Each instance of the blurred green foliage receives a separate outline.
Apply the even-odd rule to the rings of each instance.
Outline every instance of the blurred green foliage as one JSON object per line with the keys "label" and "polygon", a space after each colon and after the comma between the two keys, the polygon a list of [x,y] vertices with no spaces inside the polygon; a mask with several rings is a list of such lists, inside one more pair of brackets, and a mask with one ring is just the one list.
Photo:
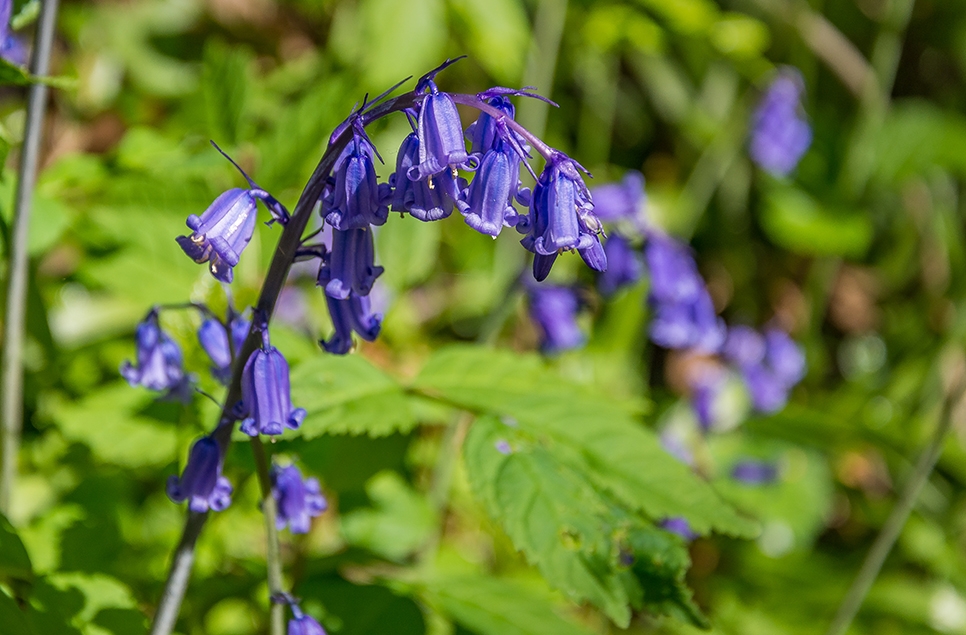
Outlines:
{"label": "blurred green foliage", "polygon": [[[312,274],[291,281],[303,316],[274,326],[273,340],[293,364],[293,401],[310,412],[303,426],[271,447],[321,479],[331,507],[304,537],[283,536],[286,573],[304,607],[334,634],[573,635],[597,633],[693,633],[708,621],[714,634],[810,634],[824,630],[937,420],[947,359],[965,344],[966,300],[963,180],[966,175],[966,9],[961,4],[904,0],[708,0],[583,2],[560,0],[251,0],[108,0],[63,4],[54,68],[57,78],[30,238],[25,440],[13,510],[0,524],[0,630],[4,635],[144,633],[158,598],[184,515],[164,494],[164,480],[181,469],[190,442],[212,426],[218,406],[199,397],[185,409],[123,384],[116,369],[133,354],[132,329],[152,304],[191,300],[224,309],[224,292],[174,242],[188,217],[240,178],[207,144],[215,139],[265,188],[291,207],[337,125],[362,98],[465,52],[470,56],[439,79],[444,89],[476,92],[491,85],[532,85],[561,105],[521,104],[520,119],[608,182],[635,168],[647,176],[650,220],[692,243],[718,309],[732,323],[778,322],[805,345],[810,372],[784,412],[750,418],[736,405],[740,426],[702,442],[695,474],[660,450],[656,430],[691,424],[673,357],[646,345],[644,283],[607,302],[590,293],[587,348],[545,361],[534,355],[536,333],[511,285],[525,258],[510,231],[495,241],[470,232],[458,216],[433,225],[393,217],[376,238],[388,307],[381,339],[345,359],[324,355],[314,342],[332,329]],[[958,420],[926,489],[852,629],[853,633],[966,633],[966,431]],[[178,629],[185,634],[240,635],[266,631],[265,543],[253,459],[245,444],[234,445],[225,468],[235,487],[235,504],[206,525]],[[795,64],[804,74],[814,142],[793,178],[778,181],[756,170],[745,153],[749,115],[762,88],[779,64]],[[27,74],[3,62],[0,67],[0,154],[21,143]],[[238,307],[253,303],[279,231],[259,226],[231,288]],[[220,397],[195,338],[195,315],[167,312],[163,319],[205,389]],[[731,465],[747,456],[777,462],[779,481],[754,488],[729,479]],[[407,124],[401,117],[374,125],[372,136],[390,171]],[[0,181],[0,223],[5,263],[15,177],[11,158]],[[689,545],[654,526],[664,516],[685,516],[703,536]],[[591,285],[592,277],[574,257],[562,257],[552,277]],[[855,91],[855,70],[875,75],[877,90]],[[35,0],[19,11],[16,26],[28,33]],[[498,350],[466,343],[490,338]]]}

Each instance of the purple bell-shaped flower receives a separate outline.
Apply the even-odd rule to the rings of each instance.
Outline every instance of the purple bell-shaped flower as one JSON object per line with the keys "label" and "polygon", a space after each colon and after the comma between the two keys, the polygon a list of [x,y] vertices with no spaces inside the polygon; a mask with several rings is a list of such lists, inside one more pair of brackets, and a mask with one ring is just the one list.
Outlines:
{"label": "purple bell-shaped flower", "polygon": [[288,213],[284,206],[267,192],[258,187],[238,165],[222,152],[225,157],[236,167],[250,184],[250,189],[233,188],[220,195],[201,216],[190,215],[185,223],[194,232],[188,236],[180,236],[175,239],[186,254],[198,263],[208,262],[212,275],[221,282],[230,283],[233,278],[233,267],[237,265],[241,253],[251,240],[254,230],[257,212],[257,200],[262,200],[271,212],[274,220],[284,223],[288,221]]}
{"label": "purple bell-shaped flower", "polygon": [[[588,265],[599,271],[606,271],[606,258],[596,235],[601,231],[600,223],[593,212],[593,202],[579,171],[583,169],[565,154],[555,151],[538,179],[530,200],[530,218],[527,225],[529,232],[521,242],[525,248],[541,256],[555,255],[564,250],[577,249]],[[540,282],[550,270],[545,261],[538,267],[535,259],[534,276]]]}
{"label": "purple bell-shaped flower", "polygon": [[355,113],[347,124],[352,127],[352,138],[337,160],[333,169],[334,183],[326,191],[322,199],[322,217],[337,230],[362,229],[372,225],[383,225],[388,217],[388,205],[392,197],[390,184],[377,182],[373,156],[378,156],[362,125],[362,120]]}
{"label": "purple bell-shaped flower", "polygon": [[414,218],[426,222],[438,220],[449,216],[453,212],[454,204],[465,181],[457,176],[451,171],[444,171],[420,180],[412,181],[408,176],[412,167],[419,163],[419,140],[416,133],[412,133],[404,139],[397,157],[396,171],[390,177],[390,184],[394,187],[392,211],[409,212]]}
{"label": "purple bell-shaped flower", "polygon": [[574,288],[570,287],[544,284],[531,284],[528,289],[530,315],[541,331],[541,349],[544,353],[553,354],[577,348],[583,345],[586,339],[577,322],[577,315],[581,304]]}
{"label": "purple bell-shaped flower", "polygon": [[321,515],[327,508],[327,502],[321,492],[319,481],[315,478],[304,479],[297,466],[291,465],[283,468],[274,466],[272,471],[273,495],[278,506],[277,528],[281,530],[288,525],[292,533],[309,533],[311,518]]}
{"label": "purple bell-shaped flower", "polygon": [[348,353],[352,347],[352,333],[355,332],[366,341],[374,341],[380,332],[382,315],[371,311],[369,297],[351,293],[349,297],[343,300],[336,299],[326,294],[327,304],[335,332],[329,340],[324,340],[319,343],[327,352],[341,355]]}
{"label": "purple bell-shaped flower", "polygon": [[[227,385],[231,378],[233,355],[239,353],[249,330],[250,322],[229,308],[229,322],[227,331],[222,322],[212,317],[206,318],[199,327],[198,334],[199,343],[212,361],[211,373],[217,381]],[[229,329],[231,333],[231,340],[229,343]]]}
{"label": "purple bell-shaped flower", "polygon": [[291,608],[293,612],[293,618],[289,621],[287,629],[287,635],[327,635],[322,626],[314,619],[301,611],[297,604],[292,603]]}
{"label": "purple bell-shaped flower", "polygon": [[627,220],[634,222],[639,228],[643,228],[642,215],[646,199],[643,174],[636,171],[628,171],[620,183],[611,183],[591,188],[594,204],[594,212],[601,221],[612,223]]}
{"label": "purple bell-shaped flower", "polygon": [[778,478],[778,468],[774,463],[755,459],[745,459],[736,463],[731,470],[731,478],[738,482],[748,485],[765,485],[773,483]]}
{"label": "purple bell-shaped flower", "polygon": [[341,231],[337,230],[333,232],[332,248],[319,272],[318,285],[324,287],[327,295],[344,301],[353,292],[359,295],[368,295],[376,278],[383,272],[383,268],[373,264],[375,256],[372,231],[366,228]]}
{"label": "purple bell-shaped flower", "polygon": [[805,87],[801,74],[796,68],[785,67],[768,87],[752,117],[749,153],[754,162],[766,171],[776,176],[785,176],[791,173],[811,144],[812,132],[808,123],[801,113],[801,99]]}
{"label": "purple bell-shaped flower", "polygon": [[288,364],[284,357],[269,341],[267,325],[262,326],[263,345],[251,354],[243,369],[242,382],[242,398],[240,410],[245,416],[240,427],[242,432],[254,437],[259,434],[276,435],[282,434],[285,428],[298,429],[307,412],[301,408],[293,408],[291,402]]}
{"label": "purple bell-shaped flower", "polygon": [[136,332],[137,359],[136,364],[126,361],[120,366],[120,374],[133,386],[139,385],[151,390],[168,391],[168,395],[181,397],[190,395],[190,383],[183,369],[182,353],[179,347],[160,327],[157,310],[152,310],[138,326]]}
{"label": "purple bell-shaped flower", "polygon": [[188,500],[189,509],[194,512],[201,513],[208,511],[222,511],[230,505],[233,488],[227,478],[221,474],[223,462],[222,451],[217,441],[212,436],[205,436],[196,441],[190,451],[187,464],[180,478],[172,474],[167,483],[167,494],[173,502],[178,503]]}
{"label": "purple bell-shaped flower", "polygon": [[410,180],[418,181],[447,170],[453,173],[458,167],[467,168],[471,166],[465,144],[463,128],[455,102],[449,94],[440,91],[433,80],[437,74],[456,60],[447,60],[444,64],[422,77],[415,88],[417,93],[425,92],[420,104],[417,119],[418,153],[418,163],[410,168],[407,174]]}
{"label": "purple bell-shaped flower", "polygon": [[25,66],[27,62],[27,51],[26,47],[21,39],[10,32],[10,20],[12,16],[13,0],[0,0],[0,57],[17,66]]}
{"label": "purple bell-shaped flower", "polygon": [[639,251],[633,247],[627,239],[617,234],[612,234],[603,245],[607,263],[607,269],[598,277],[598,287],[603,296],[611,296],[621,289],[634,284],[643,277],[644,269]]}

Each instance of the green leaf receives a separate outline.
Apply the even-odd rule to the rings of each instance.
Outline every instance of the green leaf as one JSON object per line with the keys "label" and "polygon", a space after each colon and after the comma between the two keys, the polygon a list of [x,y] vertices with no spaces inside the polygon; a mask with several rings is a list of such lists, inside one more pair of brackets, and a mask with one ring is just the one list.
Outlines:
{"label": "green leaf", "polygon": [[655,434],[634,419],[641,404],[606,397],[581,386],[572,384],[547,368],[537,356],[466,346],[444,348],[433,355],[415,381],[415,388],[469,409],[512,418],[524,429],[551,437],[558,444],[559,452],[566,452],[596,486],[604,487],[626,504],[655,518],[684,516],[698,533],[705,533],[712,529],[736,536],[751,536],[757,534],[757,526],[741,516],[705,482],[664,450]]}
{"label": "green leaf", "polygon": [[747,59],[763,54],[770,44],[770,36],[767,26],[760,21],[739,13],[727,13],[711,27],[710,40],[715,47],[724,54],[737,59]]}
{"label": "green leaf", "polygon": [[795,252],[810,255],[836,255],[854,257],[861,257],[868,249],[873,237],[873,227],[870,218],[862,212],[842,209],[826,209],[806,193],[792,187],[776,187],[766,195],[766,202],[760,217],[762,229],[775,244]]}
{"label": "green leaf", "polygon": [[307,415],[296,435],[309,439],[325,434],[366,434],[370,436],[383,436],[412,429],[418,423],[410,404],[411,399],[397,382],[359,355],[321,355],[292,369],[291,385],[293,405],[307,409]]}
{"label": "green leaf", "polygon": [[376,474],[366,485],[366,493],[374,505],[374,509],[358,509],[342,516],[342,531],[348,543],[366,548],[393,561],[401,561],[424,544],[438,523],[434,509],[425,497],[415,491],[395,472],[386,471]]}
{"label": "green leaf", "polygon": [[29,581],[34,577],[29,556],[23,543],[10,523],[4,516],[0,513],[0,578]]}
{"label": "green leaf", "polygon": [[4,635],[39,635],[29,624],[26,617],[19,607],[14,599],[10,597],[0,588],[0,623],[3,627],[3,631]]}
{"label": "green leaf", "polygon": [[87,445],[98,460],[125,467],[136,468],[161,467],[175,459],[178,445],[176,428],[140,413],[153,404],[157,395],[142,389],[133,388],[124,383],[118,382],[91,393],[78,402],[56,401],[50,405],[49,416],[67,440]]}
{"label": "green leaf", "polygon": [[27,85],[33,83],[34,80],[28,72],[23,68],[10,62],[4,58],[0,58],[0,85]]}
{"label": "green leaf", "polygon": [[592,635],[594,631],[563,617],[548,598],[513,580],[474,575],[472,576],[449,577],[432,581],[427,590],[434,603],[459,623],[481,635],[544,635],[550,633],[554,635]]}
{"label": "green leaf", "polygon": [[[547,581],[577,602],[588,601],[603,610],[617,625],[628,626],[632,606],[686,617],[698,625],[705,622],[690,600],[690,594],[683,580],[689,561],[681,540],[655,528],[637,514],[621,507],[613,497],[594,488],[577,468],[559,459],[534,438],[491,417],[482,417],[474,424],[465,443],[464,456],[471,485],[479,497],[483,499],[491,515],[500,520],[510,539],[541,572]],[[498,449],[498,443],[511,446],[508,454]]]}

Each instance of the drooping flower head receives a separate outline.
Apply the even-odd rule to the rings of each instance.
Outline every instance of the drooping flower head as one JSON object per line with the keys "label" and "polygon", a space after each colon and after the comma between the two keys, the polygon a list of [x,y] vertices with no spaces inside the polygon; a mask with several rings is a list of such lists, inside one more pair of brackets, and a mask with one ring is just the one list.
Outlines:
{"label": "drooping flower head", "polygon": [[190,395],[190,382],[184,371],[182,354],[179,346],[160,328],[158,310],[152,310],[138,326],[136,332],[137,359],[136,364],[126,361],[120,366],[120,374],[133,386],[139,385],[152,390],[168,392],[169,396],[182,397]]}
{"label": "drooping flower head", "polygon": [[650,326],[650,337],[655,343],[666,348],[677,349],[694,348],[705,353],[716,353],[724,342],[726,333],[723,321],[717,316],[710,296],[699,273],[695,261],[685,246],[672,238],[650,231],[645,247],[645,258],[650,276],[649,302],[655,311]]}
{"label": "drooping flower head", "polygon": [[[520,243],[539,256],[554,256],[564,250],[577,249],[587,265],[596,270],[606,271],[606,259],[598,237],[602,229],[599,221],[593,212],[594,206],[589,192],[579,172],[584,169],[569,157],[558,151],[553,151],[535,186],[530,203],[530,217],[527,223],[528,233]],[[535,258],[534,276],[538,281],[543,280],[550,271],[544,259],[539,267]]]}
{"label": "drooping flower head", "polygon": [[222,475],[223,453],[217,441],[211,436],[204,436],[196,441],[189,452],[189,458],[181,477],[172,475],[167,482],[167,494],[173,502],[178,503],[188,500],[189,509],[194,512],[201,513],[208,511],[222,511],[230,505],[233,488],[227,478]]}
{"label": "drooping flower head", "polygon": [[367,228],[345,230],[335,230],[333,234],[332,250],[325,258],[319,272],[318,285],[323,286],[327,295],[340,300],[348,298],[349,294],[368,295],[376,278],[385,270],[374,264],[375,255],[372,230]]}
{"label": "drooping flower head", "polygon": [[603,246],[607,262],[607,269],[598,277],[598,287],[603,296],[611,296],[621,289],[634,284],[642,278],[644,271],[643,263],[638,249],[634,248],[628,239],[618,234],[610,234]]}
{"label": "drooping flower head", "polygon": [[383,225],[388,217],[388,205],[393,195],[389,184],[377,182],[373,158],[379,156],[364,129],[361,113],[357,110],[336,132],[348,127],[352,132],[352,137],[337,159],[333,168],[330,186],[323,192],[321,213],[327,222],[337,230],[362,229],[372,225]]}
{"label": "drooping flower head", "polygon": [[591,188],[594,204],[594,212],[601,221],[609,223],[617,223],[623,221],[630,221],[641,230],[645,227],[643,217],[646,200],[643,175],[637,171],[628,171],[620,183],[611,183]]}
{"label": "drooping flower head", "polygon": [[[221,383],[227,385],[231,377],[233,357],[240,351],[249,329],[251,323],[233,310],[229,308],[228,323],[228,331],[221,321],[213,317],[209,317],[204,320],[198,330],[198,339],[203,349],[212,361],[211,374]],[[229,341],[229,330],[232,335]]]}
{"label": "drooping flower head", "polygon": [[425,93],[420,104],[417,118],[418,154],[418,163],[409,169],[408,176],[411,180],[422,180],[446,170],[452,172],[459,168],[468,168],[472,167],[465,145],[463,129],[456,105],[451,96],[439,90],[434,80],[436,75],[444,69],[461,58],[448,60],[422,77],[416,85],[416,93]]}
{"label": "drooping flower head", "polygon": [[[490,116],[483,112],[478,120],[473,126],[480,126],[473,131],[482,139],[474,140],[474,151],[477,145],[490,144],[482,157],[482,162],[468,188],[463,191],[457,204],[468,225],[483,234],[496,237],[504,226],[517,226],[519,215],[513,206],[513,201],[529,202],[530,191],[522,189],[519,176],[520,164],[525,150],[515,135],[502,120],[482,122],[484,116]],[[509,101],[505,97],[495,97],[491,101]],[[492,132],[482,127],[484,122]],[[495,138],[489,139],[489,134]]]}
{"label": "drooping flower head", "polygon": [[451,171],[447,170],[420,180],[413,181],[407,176],[412,168],[419,163],[419,139],[415,132],[405,137],[397,156],[396,170],[390,177],[390,184],[393,188],[392,211],[409,212],[417,220],[428,222],[448,217],[452,212],[460,190],[466,182]]}
{"label": "drooping flower head", "polygon": [[321,491],[318,479],[311,477],[304,480],[297,466],[291,465],[283,468],[272,466],[272,493],[278,506],[277,528],[281,530],[288,525],[292,533],[308,533],[312,518],[320,515],[327,507],[327,503]]}
{"label": "drooping flower head", "polygon": [[749,153],[754,162],[766,171],[776,176],[785,176],[792,172],[810,145],[812,138],[811,128],[801,112],[801,99],[804,92],[804,81],[799,71],[792,67],[784,67],[768,87],[752,117]]}
{"label": "drooping flower head", "polygon": [[293,618],[289,621],[287,629],[287,635],[327,635],[322,626],[314,619],[310,616],[303,613],[296,602],[292,602],[291,607],[293,614]]}
{"label": "drooping flower head", "polygon": [[321,346],[329,353],[344,355],[352,349],[352,332],[356,333],[366,341],[374,341],[380,332],[382,318],[381,314],[372,312],[369,297],[351,293],[349,297],[343,300],[336,299],[326,294],[326,300],[330,315],[335,331],[333,335],[327,340],[320,341]]}
{"label": "drooping flower head", "polygon": [[553,354],[577,348],[583,345],[586,338],[577,323],[577,316],[581,303],[573,287],[544,284],[530,284],[528,288],[530,315],[541,331],[541,349],[544,353]]}
{"label": "drooping flower head", "polygon": [[10,21],[12,16],[13,0],[0,0],[0,57],[17,66],[25,66],[27,59],[27,50],[22,40],[10,31]]}
{"label": "drooping flower head", "polygon": [[242,399],[239,410],[244,416],[240,428],[243,433],[253,436],[260,434],[281,435],[285,428],[298,429],[307,412],[301,408],[293,408],[291,402],[288,364],[284,357],[269,341],[267,323],[262,323],[263,342],[261,347],[252,352],[243,370],[242,381]]}
{"label": "drooping flower head", "polygon": [[186,254],[199,264],[208,262],[212,275],[221,282],[230,283],[233,278],[233,267],[237,265],[241,253],[251,240],[254,230],[257,212],[257,200],[262,200],[271,212],[274,221],[287,222],[288,213],[284,206],[267,192],[258,187],[242,169],[213,143],[218,150],[234,165],[249,183],[250,189],[232,188],[220,195],[201,216],[190,215],[185,223],[194,232],[188,236],[180,236],[175,239]]}

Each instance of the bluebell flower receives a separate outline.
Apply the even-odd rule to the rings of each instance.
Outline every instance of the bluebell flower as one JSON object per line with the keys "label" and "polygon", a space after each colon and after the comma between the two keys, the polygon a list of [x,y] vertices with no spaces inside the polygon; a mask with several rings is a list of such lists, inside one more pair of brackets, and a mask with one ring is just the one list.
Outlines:
{"label": "bluebell flower", "polygon": [[508,145],[498,141],[498,147],[486,153],[475,176],[456,203],[469,226],[481,233],[496,237],[504,226],[515,226],[519,215],[511,204],[520,189],[519,170],[520,160],[515,150]]}
{"label": "bluebell flower", "polygon": [[716,353],[724,342],[726,333],[724,322],[717,316],[710,296],[699,273],[695,262],[685,245],[652,231],[645,245],[645,258],[650,275],[649,302],[654,309],[654,315],[650,327],[650,337],[657,345],[673,349],[695,348],[702,352]]}
{"label": "bluebell flower", "polygon": [[691,529],[690,525],[687,520],[682,517],[672,517],[663,520],[658,524],[661,528],[680,537],[689,542],[697,538],[699,535]]}
{"label": "bluebell flower", "polygon": [[703,366],[689,378],[690,400],[695,415],[702,430],[706,432],[715,427],[719,420],[717,404],[718,398],[725,383],[725,375],[719,368]]}
{"label": "bluebell flower", "polygon": [[239,410],[245,417],[242,421],[240,428],[243,433],[253,436],[260,434],[281,435],[285,428],[298,429],[307,412],[301,408],[293,408],[291,402],[288,364],[284,357],[269,341],[267,324],[262,324],[263,343],[261,347],[252,352],[244,367],[242,377],[242,399]]}
{"label": "bluebell flower", "polygon": [[[476,121],[468,126],[465,133],[471,144],[471,153],[481,156],[494,149],[501,141],[501,133],[498,129],[498,123],[491,115],[481,111]],[[515,107],[506,95],[495,95],[489,96],[484,93],[479,96],[492,106],[501,112],[509,119],[515,119]]]}
{"label": "bluebell flower", "polygon": [[725,340],[726,329],[723,321],[716,314],[710,297],[705,290],[692,301],[679,303],[654,303],[654,314],[650,326],[650,337],[653,342],[665,348],[674,349],[695,349],[704,353],[716,353]]}
{"label": "bluebell flower", "polygon": [[252,238],[257,214],[257,200],[262,200],[273,215],[272,221],[287,222],[288,214],[286,208],[267,192],[258,187],[244,171],[219,148],[215,146],[239,171],[249,183],[251,189],[232,188],[220,195],[201,216],[190,215],[185,223],[194,232],[188,236],[180,236],[175,239],[186,254],[198,263],[208,262],[212,275],[221,282],[230,283],[233,278],[233,267],[238,263],[240,255]]}
{"label": "bluebell flower", "polygon": [[355,332],[366,341],[374,341],[380,332],[382,315],[371,311],[369,297],[351,293],[349,297],[343,300],[336,299],[326,294],[326,299],[330,315],[335,331],[329,340],[319,342],[327,352],[340,355],[348,353],[352,347],[352,333]]}
{"label": "bluebell flower", "polygon": [[769,327],[765,333],[765,360],[771,370],[787,385],[794,386],[804,377],[806,371],[804,354],[799,346],[783,331],[774,327]]}
{"label": "bluebell flower", "polygon": [[611,183],[591,188],[594,204],[594,212],[601,221],[612,223],[629,220],[643,228],[643,214],[646,201],[643,175],[637,171],[628,171],[620,183]]}
{"label": "bluebell flower", "polygon": [[583,345],[586,338],[577,323],[577,316],[581,303],[573,287],[542,284],[531,284],[528,288],[530,315],[541,331],[541,349],[544,353],[553,354],[577,348]]}
{"label": "bluebell flower", "polygon": [[450,95],[439,90],[434,81],[435,75],[456,60],[448,60],[444,64],[422,77],[416,87],[416,93],[425,93],[419,105],[417,120],[418,152],[418,163],[409,169],[408,176],[413,181],[422,180],[446,170],[452,173],[458,168],[470,168],[471,164],[465,145],[463,128],[455,102]]}
{"label": "bluebell flower", "polygon": [[770,84],[752,116],[749,152],[753,161],[766,171],[776,176],[785,176],[792,172],[810,145],[812,138],[811,128],[801,113],[801,99],[804,92],[804,82],[799,70],[786,66]]}
{"label": "bluebell flower", "polygon": [[[606,258],[596,235],[603,230],[593,211],[593,202],[579,171],[584,169],[562,153],[554,151],[537,181],[530,202],[530,217],[525,225],[529,231],[521,242],[526,248],[539,256],[555,255],[564,250],[577,249],[588,265],[599,271],[606,270]],[[545,260],[539,268],[535,260],[534,277],[539,281],[545,278],[549,270]]]}
{"label": "bluebell flower", "polygon": [[736,463],[731,470],[731,478],[741,483],[749,485],[765,485],[773,483],[778,478],[778,471],[777,467],[774,463],[751,459],[745,459]]}
{"label": "bluebell flower", "polygon": [[409,212],[413,217],[425,222],[439,220],[449,216],[452,212],[460,191],[466,182],[449,170],[420,180],[412,181],[407,175],[412,167],[418,163],[419,143],[416,133],[412,133],[404,139],[397,157],[396,171],[390,176],[390,184],[393,188],[392,211]]}
{"label": "bluebell flower", "polygon": [[230,505],[233,488],[227,478],[222,475],[223,453],[217,441],[212,436],[204,436],[194,443],[189,453],[188,461],[180,478],[172,474],[167,483],[167,494],[173,502],[178,503],[188,500],[189,509],[194,512],[201,513],[208,511],[222,511]]}
{"label": "bluebell flower", "polygon": [[758,365],[764,360],[766,346],[764,337],[757,331],[748,326],[738,325],[729,328],[726,340],[722,350],[723,357],[739,369],[747,369]]}
{"label": "bluebell flower", "polygon": [[212,361],[213,365],[210,370],[215,379],[226,386],[231,379],[233,355],[240,351],[249,330],[250,322],[230,308],[228,316],[231,335],[231,342],[229,342],[229,333],[222,322],[212,317],[206,318],[202,323],[197,333],[200,345]]}
{"label": "bluebell flower", "polygon": [[388,217],[388,205],[392,197],[392,190],[389,184],[378,183],[372,156],[378,156],[362,125],[362,120],[354,114],[347,125],[351,125],[352,137],[337,159],[332,172],[332,183],[323,193],[321,214],[330,225],[339,230],[362,229],[372,225],[383,225]]}
{"label": "bluebell flower", "polygon": [[190,381],[183,368],[183,360],[180,348],[160,327],[157,311],[152,310],[136,329],[136,364],[126,361],[120,366],[120,374],[133,386],[139,385],[154,391],[167,391],[170,397],[190,397]]}
{"label": "bluebell flower", "polygon": [[620,289],[634,284],[642,278],[644,271],[643,263],[638,249],[634,248],[627,239],[618,234],[613,234],[607,238],[603,246],[608,268],[598,277],[598,287],[603,296],[610,296],[616,293]]}
{"label": "bluebell flower", "polygon": [[376,278],[385,270],[374,264],[375,254],[373,240],[373,232],[368,227],[343,231],[335,230],[333,236],[332,250],[320,270],[318,284],[324,287],[326,295],[342,300],[347,298],[353,292],[359,295],[368,295]]}
{"label": "bluebell flower", "polygon": [[310,616],[304,614],[294,602],[291,606],[293,613],[293,618],[289,621],[287,629],[287,635],[327,635],[322,626],[314,619]]}
{"label": "bluebell flower", "polygon": [[0,57],[17,66],[25,66],[27,61],[27,50],[22,40],[10,32],[10,21],[12,16],[13,0],[0,0]]}
{"label": "bluebell flower", "polygon": [[292,533],[309,533],[311,518],[318,516],[327,509],[327,502],[321,492],[319,481],[315,478],[304,479],[297,466],[291,465],[283,468],[272,466],[272,492],[277,504],[277,528],[281,530],[288,525]]}

